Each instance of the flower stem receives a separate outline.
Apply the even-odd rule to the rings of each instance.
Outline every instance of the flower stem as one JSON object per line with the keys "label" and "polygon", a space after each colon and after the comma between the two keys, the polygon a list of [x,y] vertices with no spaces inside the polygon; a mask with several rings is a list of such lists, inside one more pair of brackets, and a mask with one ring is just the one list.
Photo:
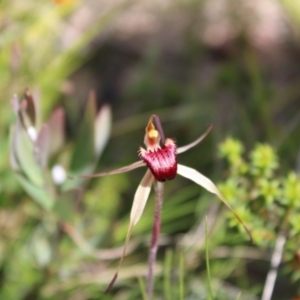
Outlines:
{"label": "flower stem", "polygon": [[153,225],[151,242],[150,247],[150,249],[148,261],[149,267],[148,271],[147,288],[147,295],[149,300],[152,299],[153,289],[153,270],[156,258],[157,251],[158,247],[158,240],[160,231],[161,223],[161,212],[162,208],[163,198],[164,183],[159,181],[155,180],[154,184],[155,196],[156,201],[155,202],[154,223]]}

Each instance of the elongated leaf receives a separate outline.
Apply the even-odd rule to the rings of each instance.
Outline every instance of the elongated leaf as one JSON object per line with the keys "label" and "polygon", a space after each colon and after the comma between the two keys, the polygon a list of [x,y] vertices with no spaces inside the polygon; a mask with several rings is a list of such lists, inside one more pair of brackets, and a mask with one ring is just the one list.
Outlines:
{"label": "elongated leaf", "polygon": [[50,154],[51,155],[57,152],[63,145],[65,141],[65,127],[64,129],[65,123],[65,114],[63,109],[61,108],[57,108],[51,115],[47,123],[49,127],[50,135],[50,142],[51,140],[49,152]]}
{"label": "elongated leaf", "polygon": [[35,102],[31,92],[27,87],[25,90],[25,99],[27,103],[26,110],[26,112],[31,122],[31,125],[34,126],[36,125],[36,113]]}
{"label": "elongated leaf", "polygon": [[95,155],[94,152],[94,125],[96,106],[94,98],[90,98],[87,104],[81,124],[77,134],[75,146],[70,166],[70,172],[73,174],[79,174],[83,172],[90,165],[93,160]]}
{"label": "elongated leaf", "polygon": [[95,152],[97,157],[100,157],[108,141],[111,131],[111,127],[112,119],[110,107],[108,105],[104,105],[101,109],[99,113],[97,115],[95,122],[95,138],[94,136],[95,144]]}
{"label": "elongated leaf", "polygon": [[205,255],[206,265],[207,277],[208,285],[209,297],[210,295],[209,300],[214,300],[211,278],[210,268],[209,255],[209,251],[208,234],[208,224],[207,215],[205,218]]}
{"label": "elongated leaf", "polygon": [[34,154],[36,162],[43,168],[45,168],[47,164],[49,153],[49,148],[50,140],[49,133],[49,129],[48,125],[44,124],[40,130],[38,134],[37,139],[34,146]]}
{"label": "elongated leaf", "polygon": [[38,187],[34,185],[29,181],[21,175],[18,174],[17,177],[23,187],[30,196],[40,205],[45,209],[50,210],[54,203],[54,201],[47,192],[44,188]]}
{"label": "elongated leaf", "polygon": [[12,150],[15,155],[15,161],[17,161],[19,168],[26,177],[32,183],[37,186],[42,187],[43,183],[43,175],[41,169],[36,162],[34,156],[34,152],[33,145],[28,136],[21,126],[18,121],[14,128],[13,133],[13,138],[12,144],[13,148]]}
{"label": "elongated leaf", "polygon": [[10,136],[9,134],[10,140],[10,164],[13,170],[18,171],[20,171],[20,167],[18,163],[16,152],[16,132],[16,125],[15,125],[10,128]]}

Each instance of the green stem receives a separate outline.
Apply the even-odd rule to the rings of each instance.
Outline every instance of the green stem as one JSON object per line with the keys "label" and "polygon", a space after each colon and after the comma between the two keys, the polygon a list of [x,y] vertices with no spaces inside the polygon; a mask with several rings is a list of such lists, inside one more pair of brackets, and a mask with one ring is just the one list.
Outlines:
{"label": "green stem", "polygon": [[213,294],[211,283],[210,265],[209,262],[209,254],[208,237],[208,231],[207,216],[205,219],[205,243],[206,261],[207,275],[208,283],[209,295],[211,300],[213,300],[214,299]]}

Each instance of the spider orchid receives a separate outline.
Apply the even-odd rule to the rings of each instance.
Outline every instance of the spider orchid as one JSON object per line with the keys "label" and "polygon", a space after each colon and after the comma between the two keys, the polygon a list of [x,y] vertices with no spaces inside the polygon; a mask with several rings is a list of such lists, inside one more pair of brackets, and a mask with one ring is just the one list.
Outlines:
{"label": "spider orchid", "polygon": [[150,193],[152,185],[154,186],[156,202],[155,206],[154,221],[152,232],[152,239],[150,245],[148,278],[147,283],[147,290],[148,298],[151,299],[153,287],[153,268],[156,257],[161,220],[161,212],[163,197],[164,181],[173,179],[178,174],[193,181],[210,192],[217,195],[220,199],[233,213],[241,223],[251,238],[250,231],[243,223],[239,216],[235,213],[229,204],[219,191],[212,181],[194,169],[177,163],[177,155],[186,151],[195,146],[203,140],[213,127],[209,126],[205,133],[193,142],[185,146],[177,148],[175,141],[169,138],[165,139],[159,118],[155,115],[152,115],[145,130],[144,142],[146,146],[146,150],[140,147],[139,152],[139,156],[141,160],[130,165],[110,171],[83,176],[85,178],[97,177],[127,172],[140,167],[147,166],[148,168],[137,189],[133,201],[130,217],[130,222],[122,255],[119,262],[116,273],[106,290],[107,293],[112,287],[117,278],[119,270],[123,261],[128,243],[133,229],[140,219]]}

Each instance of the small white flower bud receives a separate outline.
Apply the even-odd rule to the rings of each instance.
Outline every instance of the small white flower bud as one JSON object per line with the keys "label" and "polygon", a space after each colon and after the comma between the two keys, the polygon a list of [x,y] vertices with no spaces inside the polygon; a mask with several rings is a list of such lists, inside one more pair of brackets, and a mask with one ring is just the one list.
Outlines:
{"label": "small white flower bud", "polygon": [[32,126],[29,126],[27,129],[27,133],[31,140],[34,142],[37,140],[37,133],[36,129]]}
{"label": "small white flower bud", "polygon": [[63,183],[66,179],[66,173],[64,168],[60,165],[55,165],[52,169],[51,171],[53,180],[55,184],[59,185]]}

